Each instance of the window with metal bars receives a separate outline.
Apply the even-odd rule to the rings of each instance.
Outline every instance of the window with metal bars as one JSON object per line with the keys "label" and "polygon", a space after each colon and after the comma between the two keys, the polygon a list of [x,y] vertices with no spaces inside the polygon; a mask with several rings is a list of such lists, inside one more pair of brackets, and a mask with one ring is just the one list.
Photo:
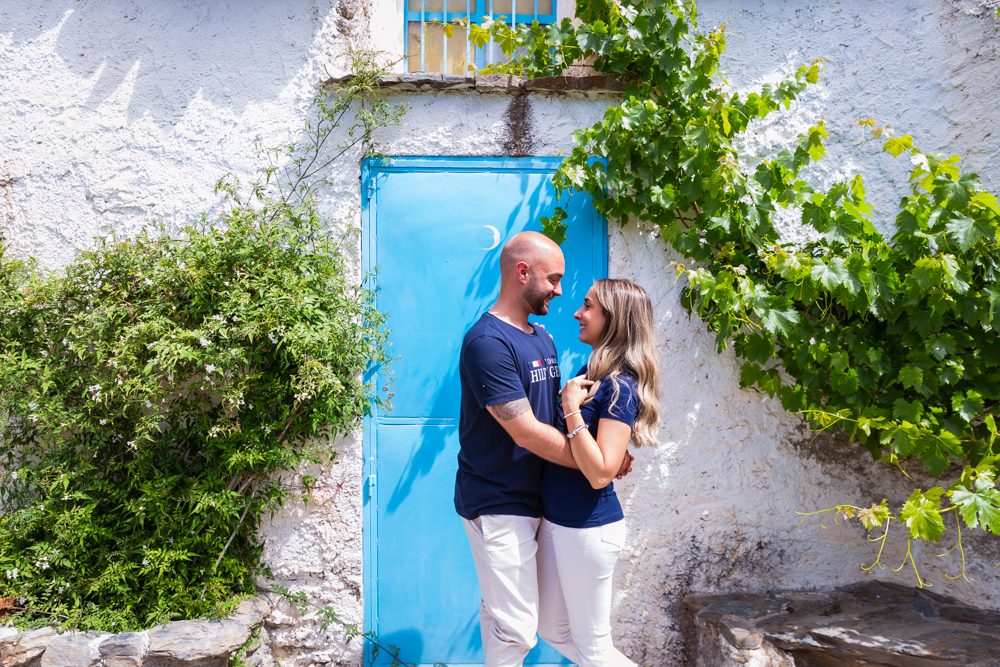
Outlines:
{"label": "window with metal bars", "polygon": [[466,75],[475,70],[508,60],[498,44],[490,43],[478,48],[470,41],[468,28],[456,27],[451,38],[444,34],[442,24],[465,19],[470,23],[478,23],[486,16],[493,18],[505,17],[506,22],[511,25],[537,21],[542,25],[556,22],[556,0],[407,0],[405,52],[407,71],[442,72],[449,74]]}

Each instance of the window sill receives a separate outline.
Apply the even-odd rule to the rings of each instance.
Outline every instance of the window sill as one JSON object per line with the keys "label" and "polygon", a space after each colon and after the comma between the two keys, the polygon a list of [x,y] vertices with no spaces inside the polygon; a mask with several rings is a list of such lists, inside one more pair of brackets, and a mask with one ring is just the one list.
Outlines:
{"label": "window sill", "polygon": [[[584,76],[559,76],[530,79],[508,75],[461,76],[426,72],[411,73],[380,76],[379,87],[390,90],[411,91],[475,90],[482,92],[496,92],[518,94],[529,92],[586,92],[612,94],[619,94],[625,90],[625,84],[615,77],[599,74]],[[335,90],[345,87],[353,78],[353,74],[341,77],[328,79],[322,82],[322,87],[328,90]]]}

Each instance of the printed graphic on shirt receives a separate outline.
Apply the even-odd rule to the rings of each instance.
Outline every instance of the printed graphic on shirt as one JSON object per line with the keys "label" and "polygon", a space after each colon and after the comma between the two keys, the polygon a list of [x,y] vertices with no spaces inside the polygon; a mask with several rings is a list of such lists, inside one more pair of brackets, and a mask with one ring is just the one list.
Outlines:
{"label": "printed graphic on shirt", "polygon": [[542,360],[535,360],[530,362],[530,375],[532,384],[550,379],[560,378],[560,370],[558,364],[558,359],[555,357],[548,357]]}

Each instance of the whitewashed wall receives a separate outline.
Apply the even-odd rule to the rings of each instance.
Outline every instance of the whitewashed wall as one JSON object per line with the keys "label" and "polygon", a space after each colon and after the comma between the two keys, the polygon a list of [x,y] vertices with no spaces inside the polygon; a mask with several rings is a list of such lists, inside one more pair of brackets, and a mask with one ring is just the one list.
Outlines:
{"label": "whitewashed wall", "polygon": [[[253,138],[273,144],[295,138],[319,78],[343,72],[346,47],[372,45],[399,53],[402,45],[402,0],[297,0],[187,3],[52,1],[39,6],[5,0],[0,9],[0,226],[10,242],[54,268],[66,263],[95,235],[110,230],[131,235],[157,217],[177,227],[218,206],[211,187],[226,171],[249,177],[256,165]],[[823,530],[813,521],[796,532],[794,509],[815,509],[841,502],[901,501],[913,483],[873,466],[850,444],[829,439],[815,441],[772,399],[738,386],[738,367],[731,354],[716,355],[714,339],[680,307],[671,256],[651,234],[632,228],[610,231],[610,275],[631,277],[651,290],[657,309],[664,372],[661,447],[637,452],[636,472],[619,485],[631,532],[616,575],[615,630],[622,650],[644,665],[684,665],[688,653],[677,602],[691,591],[827,587],[872,576],[913,583],[910,572],[860,571],[875,553],[856,524]],[[1000,91],[997,19],[978,2],[933,0],[737,1],[705,0],[699,6],[704,27],[728,20],[729,49],[723,62],[731,88],[740,91],[777,78],[818,57],[828,56],[824,81],[797,106],[755,129],[745,144],[753,155],[792,141],[796,133],[824,114],[835,134],[826,165],[813,171],[818,184],[863,170],[882,230],[890,229],[893,208],[906,184],[906,163],[851,144],[851,119],[869,116],[908,133],[925,149],[961,153],[996,193],[1000,190],[1000,134],[995,109]],[[362,620],[361,438],[346,438],[334,444],[340,455],[311,504],[290,505],[265,528],[266,560],[280,581],[336,608],[348,622]],[[382,136],[388,155],[505,155],[512,139],[529,140],[534,155],[555,155],[570,148],[570,131],[597,119],[612,98],[531,94],[530,127],[511,127],[504,115],[512,99],[502,94],[450,93],[393,94],[393,101],[411,104],[404,126]],[[274,656],[285,666],[358,663],[360,643],[345,646],[336,626],[318,634],[318,624],[280,606],[268,630]],[[955,559],[935,559],[936,549],[917,547],[917,561],[935,589],[988,607],[1000,607],[999,548],[981,539],[969,545],[971,585],[943,576],[956,571]],[[350,226],[360,205],[356,162],[331,173],[328,210]],[[899,542],[888,548],[893,566],[903,558]]]}

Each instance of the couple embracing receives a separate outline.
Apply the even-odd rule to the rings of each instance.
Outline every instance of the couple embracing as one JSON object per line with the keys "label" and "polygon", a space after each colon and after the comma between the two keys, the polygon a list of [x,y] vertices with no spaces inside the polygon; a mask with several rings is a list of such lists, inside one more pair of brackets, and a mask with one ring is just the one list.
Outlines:
{"label": "couple embracing", "polygon": [[551,299],[560,296],[565,261],[558,246],[540,233],[522,232],[505,244],[500,258],[501,292],[495,304],[465,334],[460,357],[461,399],[459,466],[454,501],[468,536],[482,593],[480,620],[487,667],[519,667],[539,635],[576,665],[627,667],[635,665],[612,645],[610,622],[613,569],[625,540],[625,521],[611,481],[631,471],[629,445],[655,445],[658,423],[658,370],[653,339],[652,305],[646,292],[628,280],[597,280],[574,315],[580,325],[580,340],[594,348],[587,365],[562,388],[556,348],[550,335],[527,318],[547,314]]}

